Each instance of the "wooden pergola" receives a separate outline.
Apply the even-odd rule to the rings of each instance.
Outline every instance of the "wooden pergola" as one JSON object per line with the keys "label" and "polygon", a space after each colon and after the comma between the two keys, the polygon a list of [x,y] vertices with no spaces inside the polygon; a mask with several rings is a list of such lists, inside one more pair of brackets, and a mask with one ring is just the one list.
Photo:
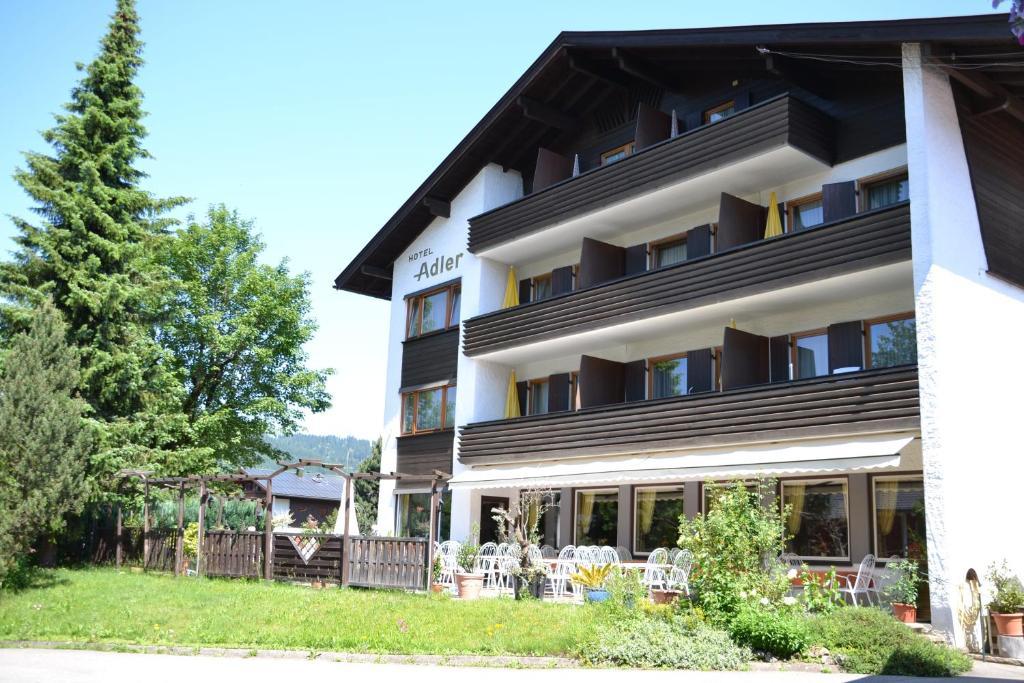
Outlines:
{"label": "wooden pergola", "polygon": [[[431,500],[427,563],[428,574],[433,565],[442,482],[451,476],[436,469],[430,475],[418,474],[367,472],[347,472],[335,464],[309,459],[301,459],[290,463],[281,462],[276,470],[265,474],[238,474],[192,475],[181,477],[153,477],[151,472],[142,470],[124,470],[119,473],[120,478],[140,479],[144,488],[143,519],[143,558],[148,557],[150,524],[150,487],[159,487],[178,491],[177,527],[174,568],[175,577],[180,574],[184,556],[183,535],[186,490],[198,487],[199,494],[197,556],[197,574],[203,575],[203,545],[205,533],[206,511],[210,496],[209,483],[235,483],[240,484],[265,482],[265,491],[261,502],[264,510],[264,579],[273,579],[273,526],[270,516],[273,498],[273,479],[285,472],[311,467],[319,467],[340,475],[345,481],[343,516],[342,546],[345,559],[342,563],[342,586],[349,585],[350,519],[354,503],[353,494],[353,483],[358,480],[382,481],[387,480],[430,483]],[[116,519],[116,566],[120,568],[123,556],[122,545],[122,506],[118,503]],[[244,494],[223,497],[255,499]]]}

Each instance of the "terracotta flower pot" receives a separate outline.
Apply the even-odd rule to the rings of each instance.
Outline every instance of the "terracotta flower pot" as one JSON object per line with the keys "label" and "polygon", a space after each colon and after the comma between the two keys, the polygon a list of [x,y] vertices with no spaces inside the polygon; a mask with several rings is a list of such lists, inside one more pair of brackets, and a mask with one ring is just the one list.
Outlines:
{"label": "terracotta flower pot", "polygon": [[677,590],[657,589],[651,589],[651,599],[654,604],[670,604],[678,600],[681,592]]}
{"label": "terracotta flower pot", "polygon": [[471,574],[455,573],[455,580],[460,599],[467,600],[473,600],[478,598],[482,589],[484,577],[484,574]]}
{"label": "terracotta flower pot", "polygon": [[438,583],[432,583],[431,588],[432,592],[439,594],[445,592],[446,586],[442,584]]}
{"label": "terracotta flower pot", "polygon": [[900,603],[892,603],[892,607],[895,618],[901,622],[911,624],[916,623],[917,617],[917,609],[915,605]]}
{"label": "terracotta flower pot", "polygon": [[1024,635],[1024,613],[1012,613],[1008,614],[992,612],[991,614],[998,635],[1007,636],[1020,636]]}

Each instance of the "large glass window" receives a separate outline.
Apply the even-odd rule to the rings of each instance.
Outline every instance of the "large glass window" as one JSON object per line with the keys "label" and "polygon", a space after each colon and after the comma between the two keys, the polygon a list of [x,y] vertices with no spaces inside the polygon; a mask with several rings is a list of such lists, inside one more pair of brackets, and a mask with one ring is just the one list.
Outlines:
{"label": "large glass window", "polygon": [[455,408],[457,392],[456,386],[448,386],[445,391],[444,428],[450,428],[454,427],[455,415]]}
{"label": "large glass window", "polygon": [[798,335],[794,337],[793,352],[793,363],[794,379],[822,376],[829,374],[828,359],[828,334],[823,332]]}
{"label": "large glass window", "polygon": [[684,355],[672,358],[652,359],[649,364],[651,369],[651,398],[660,398],[685,394],[689,393],[686,356]]}
{"label": "large glass window", "polygon": [[680,516],[684,514],[684,486],[667,487],[635,487],[633,552],[642,554],[647,553],[659,547],[674,547],[678,541]]}
{"label": "large glass window", "polygon": [[549,384],[547,380],[534,380],[529,382],[528,393],[528,414],[533,415],[548,413]]}
{"label": "large glass window", "polygon": [[408,434],[434,431],[444,428],[450,428],[454,426],[454,418],[456,394],[456,389],[454,385],[427,388],[402,394],[402,434]]}
{"label": "large glass window", "polygon": [[410,297],[407,303],[408,308],[406,335],[409,338],[459,325],[460,317],[461,291],[459,285],[451,285],[434,291]]}
{"label": "large glass window", "polygon": [[552,278],[551,274],[533,277],[533,300],[536,301],[545,299],[552,296]]}
{"label": "large glass window", "polygon": [[791,232],[803,230],[824,223],[822,195],[818,193],[789,203],[790,227]]}
{"label": "large glass window", "polygon": [[687,244],[685,238],[679,238],[653,244],[653,262],[655,268],[660,268],[683,262],[687,259]]}
{"label": "large glass window", "polygon": [[782,482],[782,500],[783,510],[788,509],[786,516],[787,551],[804,558],[849,560],[848,486],[846,478],[826,480],[792,480]]}
{"label": "large glass window", "polygon": [[575,532],[574,541],[576,545],[617,546],[618,492],[615,488],[607,490],[584,490],[576,492],[575,523]]}
{"label": "large glass window", "polygon": [[[714,482],[702,485],[702,504],[701,511],[705,514],[709,512],[714,505],[718,497],[724,492],[735,486],[738,482],[734,481],[728,481]],[[752,496],[751,501],[761,505],[761,499],[758,490],[758,484],[755,482],[742,482],[740,484],[748,494]]]}
{"label": "large glass window", "polygon": [[909,199],[909,181],[907,175],[903,174],[875,181],[862,182],[861,191],[865,209],[869,210],[881,208]]}
{"label": "large glass window", "polygon": [[875,554],[880,560],[895,556],[925,560],[926,537],[924,487],[922,477],[886,477],[873,478],[873,486],[875,537]]}
{"label": "large glass window", "polygon": [[[430,526],[430,506],[431,496],[429,492],[397,494],[396,527],[396,536],[403,537],[429,538]],[[450,535],[451,507],[451,494],[447,492],[441,496],[438,514],[438,538],[445,541]],[[370,530],[359,529],[361,533],[368,534]]]}
{"label": "large glass window", "polygon": [[894,319],[878,321],[867,321],[867,335],[870,346],[869,358],[871,367],[889,367],[917,363],[916,332],[916,321],[914,315]]}

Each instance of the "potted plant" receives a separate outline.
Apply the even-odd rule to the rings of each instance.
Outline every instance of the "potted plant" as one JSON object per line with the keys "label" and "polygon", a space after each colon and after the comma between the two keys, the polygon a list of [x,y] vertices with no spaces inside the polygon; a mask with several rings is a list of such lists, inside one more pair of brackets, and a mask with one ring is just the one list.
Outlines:
{"label": "potted plant", "polygon": [[546,512],[553,507],[553,493],[550,489],[540,488],[531,488],[520,492],[519,498],[507,509],[502,507],[492,508],[492,517],[495,521],[498,535],[502,542],[517,546],[519,550],[519,566],[513,571],[514,595],[517,600],[529,595],[540,599],[543,595],[544,584],[549,572],[549,566],[531,557],[531,547],[535,548],[541,543],[540,523]]}
{"label": "potted plant", "polygon": [[658,589],[652,588],[650,592],[651,594],[651,601],[655,604],[671,604],[677,601],[682,593],[680,586],[675,580],[673,576],[673,572],[669,572],[665,579],[664,588]]}
{"label": "potted plant", "polygon": [[526,567],[518,567],[514,576],[515,586],[515,599],[521,599],[528,596],[538,599],[543,597],[545,582],[549,574],[549,570],[545,565],[534,562],[530,562]]}
{"label": "potted plant", "polygon": [[473,541],[466,540],[459,548],[457,555],[457,563],[459,571],[455,572],[455,580],[459,596],[462,600],[473,600],[478,598],[483,587],[484,574],[477,571],[477,560],[479,553],[479,546]]}
{"label": "potted plant", "polygon": [[583,566],[574,574],[569,577],[574,583],[587,589],[586,598],[587,602],[603,602],[607,600],[609,595],[608,591],[603,588],[613,568],[611,564]]}
{"label": "potted plant", "polygon": [[990,566],[987,576],[993,591],[993,596],[988,605],[989,612],[993,619],[997,633],[1002,636],[1024,636],[1024,613],[1021,608],[1024,604],[1024,588],[1018,578],[1012,574],[1005,560],[1001,563],[994,563]]}
{"label": "potted plant", "polygon": [[436,593],[443,593],[446,587],[440,583],[441,576],[443,571],[443,561],[440,555],[435,555],[433,559],[433,564],[431,572],[431,590]]}
{"label": "potted plant", "polygon": [[884,590],[885,596],[890,600],[895,618],[904,623],[917,623],[917,604],[919,586],[922,581],[919,572],[918,564],[915,560],[903,559],[889,564],[887,570],[893,575],[893,581]]}

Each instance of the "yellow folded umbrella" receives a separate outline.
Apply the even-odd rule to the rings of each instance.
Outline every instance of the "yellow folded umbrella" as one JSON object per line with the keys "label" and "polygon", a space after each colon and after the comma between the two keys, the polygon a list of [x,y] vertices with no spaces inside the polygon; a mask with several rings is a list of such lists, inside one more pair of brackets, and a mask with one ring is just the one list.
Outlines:
{"label": "yellow folded umbrella", "polygon": [[516,384],[516,376],[514,371],[510,372],[505,412],[505,418],[513,418],[520,417],[521,414]]}
{"label": "yellow folded umbrella", "polygon": [[516,278],[514,267],[510,266],[509,269],[506,289],[503,301],[502,307],[506,309],[520,305],[519,299],[518,284]]}
{"label": "yellow folded umbrella", "polygon": [[771,191],[764,239],[780,236],[783,234],[782,226],[776,193]]}

